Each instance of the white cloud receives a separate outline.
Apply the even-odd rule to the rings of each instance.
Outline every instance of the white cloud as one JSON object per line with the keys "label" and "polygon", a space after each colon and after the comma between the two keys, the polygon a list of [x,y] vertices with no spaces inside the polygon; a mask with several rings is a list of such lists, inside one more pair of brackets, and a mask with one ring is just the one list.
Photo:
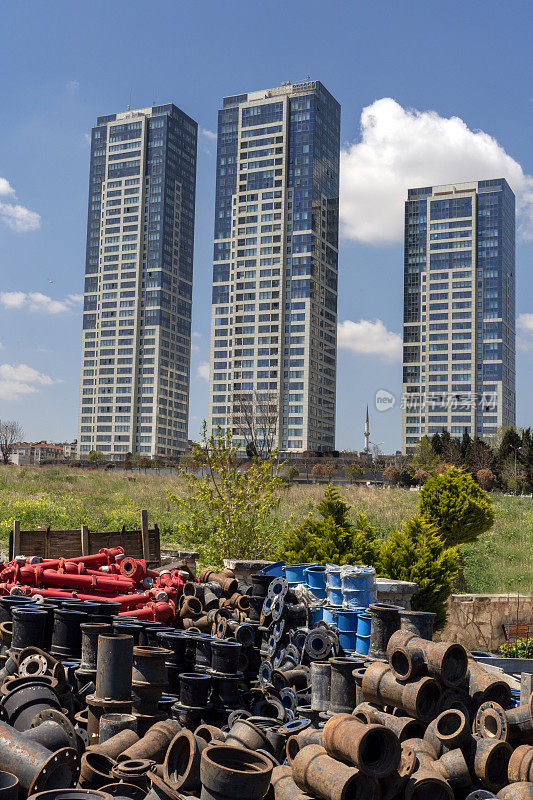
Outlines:
{"label": "white cloud", "polygon": [[0,365],[0,398],[4,400],[19,400],[23,395],[32,394],[38,392],[40,387],[53,385],[56,381],[49,376],[25,364],[13,365],[5,363]]}
{"label": "white cloud", "polygon": [[84,140],[85,142],[89,144],[91,143],[91,134],[86,132],[83,134]]}
{"label": "white cloud", "polygon": [[529,351],[533,350],[533,313],[523,313],[518,316],[517,321],[517,328],[519,333],[517,337],[517,349],[525,351]]}
{"label": "white cloud", "polygon": [[381,98],[362,110],[360,140],[346,145],[341,152],[341,184],[340,215],[343,236],[366,243],[385,243],[401,240],[403,236],[404,203],[409,188],[493,178],[506,178],[517,195],[517,206],[520,213],[520,231],[525,238],[533,238],[533,177],[525,174],[519,163],[510,156],[494,138],[485,132],[471,130],[460,117],[444,118],[436,112],[405,109],[392,98]]}
{"label": "white cloud", "polygon": [[197,377],[207,381],[209,380],[210,367],[208,362],[202,362],[198,365],[196,375]]}
{"label": "white cloud", "polygon": [[0,292],[0,304],[8,309],[19,309],[23,308],[33,312],[41,312],[54,315],[74,310],[83,302],[83,296],[76,294],[67,295],[63,300],[55,300],[47,295],[37,292],[31,292],[27,293],[19,291],[11,292]]}
{"label": "white cloud", "polygon": [[[7,202],[0,202],[0,222],[4,222],[7,226],[16,232],[26,232],[35,230],[39,228],[41,224],[41,219],[39,214],[30,210],[19,204]],[[0,197],[4,197],[16,199],[16,195],[15,191],[8,181],[4,178],[0,177]]]}
{"label": "white cloud", "polygon": [[8,181],[4,178],[0,178],[0,196],[10,196],[15,197],[15,192],[13,188]]}
{"label": "white cloud", "polygon": [[211,141],[216,141],[217,137],[217,133],[208,129],[201,127],[200,127],[199,131],[200,135]]}
{"label": "white cloud", "polygon": [[80,84],[78,80],[71,80],[66,83],[66,87],[68,92],[74,93],[78,91],[80,87]]}
{"label": "white cloud", "polygon": [[338,325],[338,347],[349,350],[358,354],[369,355],[375,355],[387,362],[402,361],[402,340],[400,335],[387,329],[385,325],[380,319],[374,321],[361,320],[357,323],[347,319]]}

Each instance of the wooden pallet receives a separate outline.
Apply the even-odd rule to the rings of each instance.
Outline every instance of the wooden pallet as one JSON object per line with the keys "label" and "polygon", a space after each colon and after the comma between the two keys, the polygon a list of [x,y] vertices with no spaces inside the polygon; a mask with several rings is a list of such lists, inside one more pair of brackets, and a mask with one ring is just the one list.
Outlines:
{"label": "wooden pallet", "polygon": [[27,531],[21,530],[19,521],[14,522],[13,530],[9,538],[9,558],[11,559],[16,555],[23,554],[27,556],[37,555],[43,558],[57,558],[62,557],[66,559],[98,553],[101,548],[122,546],[127,556],[144,559],[150,566],[160,566],[160,533],[156,523],[153,528],[149,529],[147,511],[143,510],[141,514],[141,525],[140,530],[127,531],[124,525],[119,532],[92,532],[85,524],[78,530],[54,530],[50,528]]}
{"label": "wooden pallet", "polygon": [[512,623],[510,624],[503,624],[503,628],[506,640],[523,639],[533,639],[533,623]]}

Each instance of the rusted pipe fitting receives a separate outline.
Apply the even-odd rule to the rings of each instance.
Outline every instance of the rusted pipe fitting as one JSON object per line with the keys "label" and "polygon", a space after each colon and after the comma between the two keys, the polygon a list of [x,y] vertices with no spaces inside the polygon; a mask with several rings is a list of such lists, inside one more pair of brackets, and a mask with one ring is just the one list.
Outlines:
{"label": "rusted pipe fitting", "polygon": [[18,731],[24,731],[28,729],[33,718],[42,711],[52,709],[60,711],[61,707],[57,693],[58,681],[48,675],[37,677],[14,678],[4,681],[0,691],[2,705],[9,723]]}
{"label": "rusted pipe fitting", "polygon": [[286,748],[286,756],[289,763],[291,765],[299,751],[308,745],[315,744],[323,746],[323,731],[312,727],[310,727],[296,734],[291,736],[287,739]]}
{"label": "rusted pipe fitting", "polygon": [[436,753],[440,755],[443,750],[452,750],[461,746],[464,742],[470,738],[471,734],[467,718],[462,712],[456,709],[448,709],[440,714],[428,726],[422,737],[430,742]]}
{"label": "rusted pipe fitting", "polygon": [[507,707],[511,698],[511,690],[509,684],[486,670],[471,657],[469,656],[467,677],[469,695],[477,708],[483,703],[492,701],[503,707]]}
{"label": "rusted pipe fitting", "polygon": [[434,800],[454,800],[454,794],[452,788],[443,776],[438,772],[432,769],[425,768],[421,768],[409,776],[405,790],[405,800],[426,800],[431,797]]}
{"label": "rusted pipe fitting", "polygon": [[16,776],[8,772],[0,772],[0,800],[18,800],[19,790],[19,782]]}
{"label": "rusted pipe fitting", "polygon": [[135,716],[131,714],[105,714],[100,717],[99,734],[99,744],[103,744],[117,734],[125,730],[136,732],[137,725],[137,721]]}
{"label": "rusted pipe fitting", "polygon": [[529,782],[533,782],[533,746],[523,745],[519,745],[514,751],[510,759],[508,767],[508,776],[510,781],[515,782],[524,781]]}
{"label": "rusted pipe fitting", "polygon": [[196,618],[200,616],[204,610],[201,601],[195,596],[181,596],[179,604],[179,615],[181,619]]}
{"label": "rusted pipe fitting", "polygon": [[216,741],[224,742],[226,739],[226,733],[217,727],[209,724],[203,724],[203,723],[194,730],[194,734],[209,743]]}
{"label": "rusted pipe fitting", "polygon": [[144,736],[120,754],[117,761],[127,760],[146,759],[150,759],[158,763],[162,763],[167,749],[174,736],[178,733],[181,727],[177,721],[172,719],[167,719],[156,723],[152,725]]}
{"label": "rusted pipe fitting", "polygon": [[109,782],[113,768],[116,764],[115,760],[99,752],[88,750],[83,755],[81,759],[81,766],[78,787],[86,789],[97,789]]}
{"label": "rusted pipe fitting", "polygon": [[80,760],[77,752],[72,748],[64,748],[52,753],[44,746],[35,742],[26,740],[20,733],[4,722],[0,722],[0,770],[14,774],[18,779],[21,793],[29,795],[51,788],[66,788],[72,785],[78,777],[80,766]]}
{"label": "rusted pipe fitting", "polygon": [[99,634],[97,652],[97,668],[95,697],[103,699],[111,699],[117,701],[129,701],[131,697],[132,686],[133,636],[124,634],[113,636]]}
{"label": "rusted pipe fitting", "polygon": [[132,784],[139,787],[146,793],[150,785],[149,774],[154,766],[154,761],[147,759],[135,759],[133,760],[123,760],[117,763],[114,767],[111,774],[114,779]]}
{"label": "rusted pipe fitting", "polygon": [[168,685],[168,676],[165,662],[172,652],[163,648],[146,646],[135,646],[133,650],[132,685],[133,692],[138,699],[133,702],[138,713],[152,715],[157,714],[159,701],[163,691]]}
{"label": "rusted pipe fitting", "polygon": [[200,774],[202,789],[201,797],[205,800],[222,800],[245,797],[249,800],[260,800],[266,795],[270,782],[273,766],[272,761],[264,755],[243,748],[229,747],[223,744],[214,744],[206,746],[201,755]]}
{"label": "rusted pipe fitting", "polygon": [[424,736],[425,728],[424,724],[417,720],[410,717],[402,716],[395,716],[385,712],[370,703],[364,702],[358,705],[352,713],[354,717],[365,723],[378,723],[384,725],[395,733],[401,743],[407,739],[414,738],[421,738]]}
{"label": "rusted pipe fitting", "polygon": [[309,796],[300,790],[293,780],[291,767],[287,766],[275,766],[272,771],[271,784],[274,800],[309,800]]}
{"label": "rusted pipe fitting", "polygon": [[226,736],[225,744],[234,747],[244,747],[253,750],[265,750],[271,753],[271,748],[269,740],[265,732],[247,719],[240,719],[233,724]]}
{"label": "rusted pipe fitting", "polygon": [[367,800],[377,800],[380,796],[379,784],[356,768],[340,762],[329,756],[323,747],[311,744],[301,749],[294,759],[292,764],[293,780],[299,788],[312,796],[326,800],[355,800],[359,798]]}
{"label": "rusted pipe fitting", "polygon": [[219,573],[214,572],[209,566],[200,573],[198,580],[199,583],[210,583],[214,582],[219,584],[223,591],[230,595],[234,594],[238,588],[238,583],[234,576],[229,576],[223,572]]}
{"label": "rusted pipe fitting", "polygon": [[385,603],[375,603],[370,605],[371,619],[371,627],[369,653],[370,658],[385,659],[388,642],[393,633],[400,629],[400,620],[399,613],[402,609],[401,607]]}
{"label": "rusted pipe fitting", "polygon": [[497,792],[508,782],[508,764],[513,750],[507,742],[480,738],[472,735],[462,746],[462,750],[472,777],[476,777],[483,786],[492,791]]}
{"label": "rusted pipe fitting", "polygon": [[353,675],[354,661],[351,659],[340,657],[333,657],[328,660],[331,666],[330,699],[329,711],[332,713],[351,713],[357,704],[357,699],[356,695],[357,691],[356,683]]}
{"label": "rusted pipe fitting", "polygon": [[117,759],[126,750],[139,741],[139,737],[134,730],[124,729],[108,739],[104,742],[99,744],[90,745],[89,750],[100,753],[112,759]]}
{"label": "rusted pipe fitting", "polygon": [[455,687],[462,683],[467,673],[468,667],[468,654],[465,648],[460,644],[444,642],[438,643],[423,639],[408,631],[398,630],[390,637],[387,647],[387,658],[392,669],[397,678],[401,680],[412,679],[427,670],[429,675],[438,679],[446,686]]}
{"label": "rusted pipe fitting", "polygon": [[379,779],[386,778],[396,771],[400,762],[401,750],[398,738],[393,731],[381,724],[367,724],[363,723],[350,714],[339,713],[333,716],[326,723],[323,730],[323,736],[324,746],[328,755],[339,760],[352,763],[367,775]]}
{"label": "rusted pipe fitting", "polygon": [[433,628],[436,617],[436,614],[432,612],[405,610],[400,610],[400,629],[412,633],[421,638],[431,641],[433,634]]}
{"label": "rusted pipe fitting", "polygon": [[425,676],[412,681],[402,682],[398,681],[388,664],[376,661],[366,668],[362,677],[362,693],[366,701],[380,705],[392,705],[404,711],[411,716],[423,722],[428,722],[435,717],[441,691],[439,685],[435,679]]}
{"label": "rusted pipe fitting", "polygon": [[188,730],[184,729],[173,738],[168,748],[163,765],[163,778],[173,789],[190,792],[194,792],[201,787],[200,778],[200,765],[202,752],[208,746],[208,742]]}
{"label": "rusted pipe fitting", "polygon": [[510,783],[497,793],[497,797],[501,800],[533,800],[533,783],[528,783],[523,782],[519,783]]}
{"label": "rusted pipe fitting", "polygon": [[433,765],[433,768],[445,778],[453,790],[466,789],[472,785],[472,778],[464,756],[461,749],[457,748],[443,754]]}
{"label": "rusted pipe fitting", "polygon": [[477,711],[473,727],[474,733],[485,738],[490,738],[533,745],[533,694],[531,694],[529,702],[514,708],[504,710],[498,703],[492,702],[483,703]]}

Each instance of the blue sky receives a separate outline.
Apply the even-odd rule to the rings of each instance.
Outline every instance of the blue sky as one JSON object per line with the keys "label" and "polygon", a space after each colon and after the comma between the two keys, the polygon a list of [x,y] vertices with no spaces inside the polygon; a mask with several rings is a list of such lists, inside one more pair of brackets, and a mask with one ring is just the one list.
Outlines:
{"label": "blue sky", "polygon": [[343,173],[339,297],[340,346],[338,363],[337,448],[361,449],[365,404],[370,403],[372,440],[390,452],[400,445],[400,409],[379,413],[372,408],[375,391],[384,388],[397,394],[401,387],[400,341],[403,293],[401,219],[407,186],[505,176],[511,181],[519,203],[517,250],[517,303],[519,347],[517,365],[518,425],[532,424],[533,289],[529,274],[533,253],[533,93],[531,43],[533,12],[530,2],[438,3],[427,0],[344,1],[170,0],[94,0],[89,4],[68,0],[19,0],[0,9],[2,95],[0,120],[0,417],[20,420],[27,439],[71,440],[76,435],[86,212],[89,157],[88,135],[97,115],[172,101],[198,121],[200,129],[198,161],[190,436],[195,436],[207,408],[205,365],[209,357],[208,344],[217,111],[223,96],[311,78],[321,80],[342,104]]}

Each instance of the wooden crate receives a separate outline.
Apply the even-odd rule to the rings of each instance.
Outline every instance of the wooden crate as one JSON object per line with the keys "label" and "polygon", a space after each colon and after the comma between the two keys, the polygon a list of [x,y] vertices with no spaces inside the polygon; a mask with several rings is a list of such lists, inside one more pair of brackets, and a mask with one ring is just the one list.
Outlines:
{"label": "wooden crate", "polygon": [[119,532],[93,532],[84,524],[80,530],[69,530],[57,531],[50,528],[24,532],[20,527],[20,522],[16,521],[9,539],[9,558],[22,554],[26,556],[36,555],[45,558],[57,558],[62,557],[66,559],[98,553],[101,548],[123,546],[126,555],[136,558],[142,558],[151,566],[160,566],[160,533],[156,523],[153,528],[148,528],[148,513],[142,510],[140,530],[128,531],[123,527]]}

